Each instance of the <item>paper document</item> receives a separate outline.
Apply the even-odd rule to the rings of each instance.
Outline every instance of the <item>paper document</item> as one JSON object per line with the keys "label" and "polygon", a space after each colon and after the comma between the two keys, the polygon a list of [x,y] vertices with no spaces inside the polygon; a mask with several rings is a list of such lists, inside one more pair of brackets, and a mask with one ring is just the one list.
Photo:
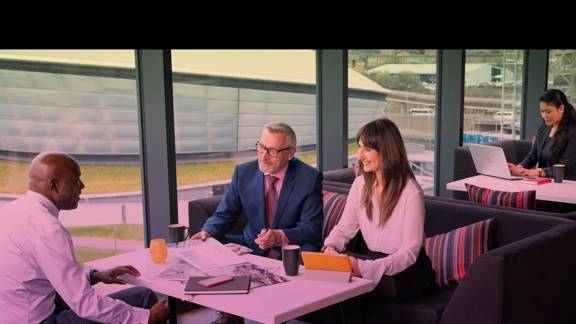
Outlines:
{"label": "paper document", "polygon": [[183,259],[201,271],[205,271],[209,269],[228,266],[247,262],[244,258],[236,254],[229,249],[214,238],[209,238],[205,241],[199,240],[188,240],[189,244],[185,247],[178,248],[173,250]]}
{"label": "paper document", "polygon": [[169,267],[158,274],[152,277],[152,279],[165,280],[187,281],[189,277],[194,276],[206,276],[206,273],[202,272],[191,265],[187,262],[181,259],[177,259],[176,263],[170,265]]}
{"label": "paper document", "polygon": [[254,251],[253,250],[245,246],[239,244],[233,243],[228,243],[223,246],[225,246],[238,255],[242,255],[251,253]]}

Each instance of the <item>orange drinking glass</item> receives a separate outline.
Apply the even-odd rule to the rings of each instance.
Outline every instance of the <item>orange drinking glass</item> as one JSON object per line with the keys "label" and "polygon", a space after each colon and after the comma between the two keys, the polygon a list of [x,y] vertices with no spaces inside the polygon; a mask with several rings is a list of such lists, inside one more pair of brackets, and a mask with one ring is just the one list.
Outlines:
{"label": "orange drinking glass", "polygon": [[167,250],[166,241],[163,239],[154,239],[150,241],[150,246],[149,250],[152,261],[157,264],[162,263],[166,261],[167,254]]}

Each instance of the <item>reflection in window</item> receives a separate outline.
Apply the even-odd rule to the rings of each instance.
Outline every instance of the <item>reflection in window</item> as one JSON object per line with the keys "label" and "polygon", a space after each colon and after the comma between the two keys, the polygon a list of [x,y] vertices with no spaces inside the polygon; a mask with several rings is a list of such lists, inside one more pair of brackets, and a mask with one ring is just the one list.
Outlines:
{"label": "reflection in window", "polygon": [[176,145],[179,223],[188,224],[187,201],[223,193],[236,165],[257,158],[255,144],[259,138],[263,126],[270,122],[284,122],[293,127],[298,139],[298,150],[297,157],[312,165],[316,165],[316,85],[315,50],[173,50],[172,55],[173,73],[175,136]]}
{"label": "reflection in window", "polygon": [[523,50],[466,50],[465,78],[464,121],[463,127],[464,133],[463,139],[464,143],[485,143],[507,139],[520,139],[520,132],[523,62]]}
{"label": "reflection in window", "polygon": [[549,55],[549,65],[548,88],[558,89],[564,92],[568,98],[568,102],[572,103],[576,101],[576,50],[570,49],[572,50],[550,50]]}
{"label": "reflection in window", "polygon": [[393,120],[399,128],[402,134],[412,168],[426,194],[433,194],[434,167],[435,127],[436,61],[436,50],[350,50],[348,54],[348,88],[348,121],[349,165],[355,164],[357,147],[355,141],[355,137],[359,128],[370,121],[384,117]]}
{"label": "reflection in window", "polygon": [[46,51],[35,50],[21,51],[1,50],[0,58],[0,204],[4,204],[27,192],[27,167],[32,158],[39,152],[48,150],[65,152],[74,156],[81,163],[82,177],[85,186],[78,209],[60,212],[59,219],[73,236],[77,259],[83,262],[143,247],[143,236],[139,154],[139,141],[136,102],[136,89],[133,51]]}

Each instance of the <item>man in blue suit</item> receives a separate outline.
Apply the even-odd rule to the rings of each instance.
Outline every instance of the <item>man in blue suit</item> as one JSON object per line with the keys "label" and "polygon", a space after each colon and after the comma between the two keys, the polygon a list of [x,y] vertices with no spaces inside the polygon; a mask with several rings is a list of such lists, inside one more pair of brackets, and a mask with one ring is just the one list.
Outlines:
{"label": "man in blue suit", "polygon": [[[204,239],[212,236],[224,243],[233,242],[252,248],[254,254],[277,258],[281,255],[281,247],[288,244],[299,244],[302,251],[318,251],[322,244],[321,237],[323,217],[322,186],[322,173],[294,157],[296,150],[296,136],[291,127],[283,123],[272,123],[266,125],[256,146],[258,159],[237,166],[228,189],[213,216],[208,219],[200,232],[194,235],[191,239]],[[226,232],[230,230],[241,213],[248,220],[242,235],[227,235]]]}

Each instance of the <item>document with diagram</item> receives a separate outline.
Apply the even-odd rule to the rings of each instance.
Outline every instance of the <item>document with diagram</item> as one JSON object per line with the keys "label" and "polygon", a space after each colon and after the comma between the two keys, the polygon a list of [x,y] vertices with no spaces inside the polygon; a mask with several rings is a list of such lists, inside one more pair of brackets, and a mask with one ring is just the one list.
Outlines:
{"label": "document with diagram", "polygon": [[186,241],[187,243],[186,247],[180,247],[173,250],[177,255],[200,271],[205,271],[209,269],[234,265],[248,262],[247,260],[232,251],[214,238],[209,238],[204,241],[200,240],[192,240]]}

